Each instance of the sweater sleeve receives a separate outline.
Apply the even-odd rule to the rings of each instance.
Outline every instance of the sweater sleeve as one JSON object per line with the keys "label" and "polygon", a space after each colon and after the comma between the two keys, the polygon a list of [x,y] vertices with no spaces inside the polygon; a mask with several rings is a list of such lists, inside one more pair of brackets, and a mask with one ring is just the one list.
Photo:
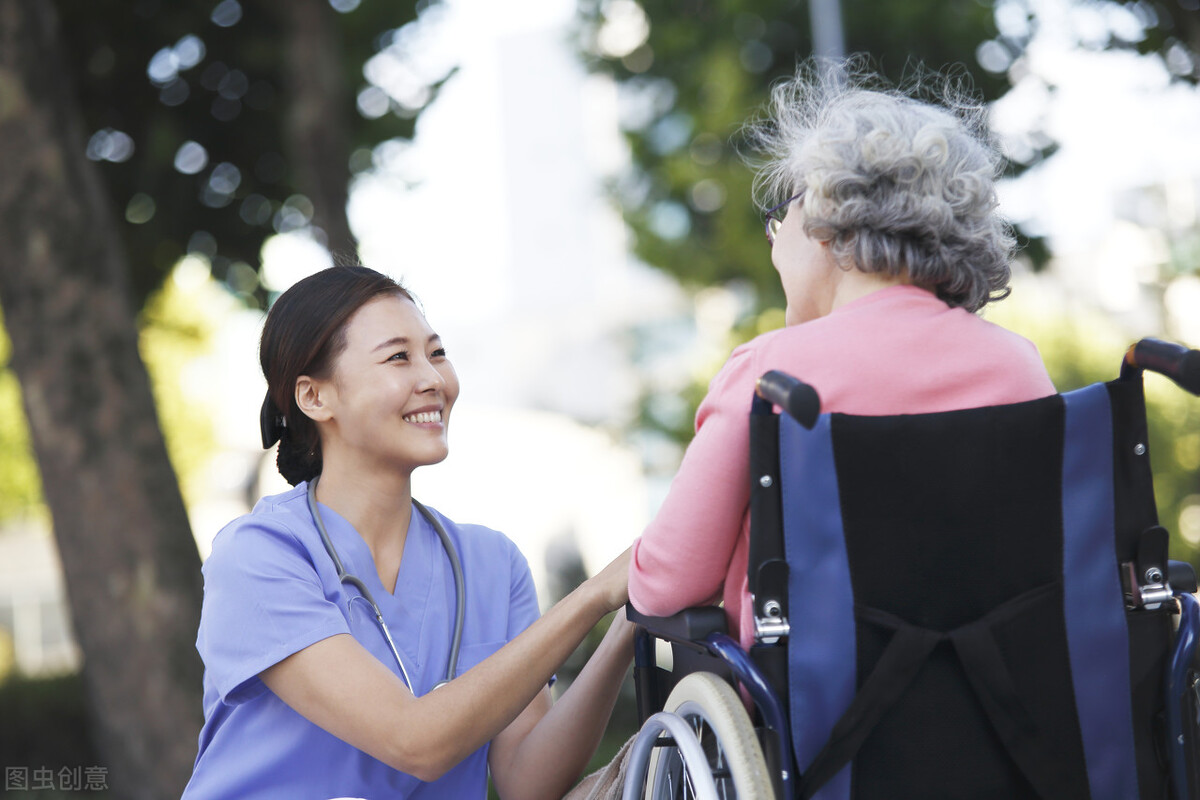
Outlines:
{"label": "sweater sleeve", "polygon": [[629,597],[635,608],[646,614],[669,615],[691,606],[714,602],[719,598],[749,502],[748,469],[749,430],[748,419],[756,377],[754,351],[746,345],[736,350],[711,383],[708,393],[697,412],[695,435],[657,515],[634,545],[630,568]]}

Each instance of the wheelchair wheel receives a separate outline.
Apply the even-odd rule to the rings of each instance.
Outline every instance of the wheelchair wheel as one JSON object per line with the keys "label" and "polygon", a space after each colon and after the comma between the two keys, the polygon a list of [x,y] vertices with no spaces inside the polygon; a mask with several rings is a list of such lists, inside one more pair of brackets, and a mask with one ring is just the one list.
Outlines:
{"label": "wheelchair wheel", "polygon": [[[711,673],[693,673],[683,678],[671,693],[663,711],[675,714],[684,720],[695,733],[704,752],[707,770],[711,774],[719,798],[756,800],[773,798],[772,783],[753,726],[737,693],[725,682]],[[648,800],[683,800],[696,796],[690,773],[699,765],[684,761],[676,747],[664,746],[656,749],[651,758],[646,785]]]}

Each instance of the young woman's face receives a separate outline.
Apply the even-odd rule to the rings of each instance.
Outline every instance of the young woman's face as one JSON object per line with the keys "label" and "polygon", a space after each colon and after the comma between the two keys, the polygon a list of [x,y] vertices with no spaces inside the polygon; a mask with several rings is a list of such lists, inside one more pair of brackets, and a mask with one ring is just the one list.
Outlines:
{"label": "young woman's face", "polygon": [[447,427],[451,409],[459,393],[459,381],[440,340],[412,301],[400,296],[383,296],[366,303],[351,317],[346,330],[346,346],[335,362],[331,380],[321,382],[327,397],[330,418],[323,427],[322,448],[327,457],[342,453],[371,467],[396,468],[407,471],[443,460],[448,454]]}

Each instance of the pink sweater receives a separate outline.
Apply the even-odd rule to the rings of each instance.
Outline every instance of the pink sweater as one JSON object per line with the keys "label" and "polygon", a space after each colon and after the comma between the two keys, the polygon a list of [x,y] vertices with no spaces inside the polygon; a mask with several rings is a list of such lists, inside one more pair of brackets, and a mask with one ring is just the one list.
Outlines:
{"label": "pink sweater", "polygon": [[731,633],[747,647],[752,641],[753,625],[747,583],[749,477],[748,417],[756,379],[770,369],[781,369],[816,387],[824,411],[868,415],[934,412],[1024,401],[1056,393],[1035,346],[1030,341],[961,309],[951,309],[930,292],[911,286],[894,286],[866,295],[816,320],[764,334],[735,350],[713,381],[696,415],[696,432],[660,510],[634,546],[628,593],[635,608],[644,613],[667,616],[687,607],[724,601]]}

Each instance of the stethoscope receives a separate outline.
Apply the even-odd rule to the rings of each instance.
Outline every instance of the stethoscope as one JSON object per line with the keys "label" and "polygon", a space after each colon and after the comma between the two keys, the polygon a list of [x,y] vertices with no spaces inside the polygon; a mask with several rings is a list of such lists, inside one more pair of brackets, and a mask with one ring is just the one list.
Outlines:
{"label": "stethoscope", "polygon": [[[319,512],[315,493],[318,477],[313,477],[307,485],[307,500],[309,509],[324,546],[335,566],[340,584],[353,586],[360,593],[347,601],[350,608],[355,600],[363,600],[369,605],[400,670],[403,680],[415,696],[417,690],[408,673],[382,614],[370,591],[361,579],[347,572],[328,534]],[[456,613],[446,677],[432,688],[437,688],[453,679],[456,675],[464,619],[465,593],[462,569],[455,546],[440,521],[424,506],[414,499],[413,504],[437,532],[451,565],[456,593]]]}

